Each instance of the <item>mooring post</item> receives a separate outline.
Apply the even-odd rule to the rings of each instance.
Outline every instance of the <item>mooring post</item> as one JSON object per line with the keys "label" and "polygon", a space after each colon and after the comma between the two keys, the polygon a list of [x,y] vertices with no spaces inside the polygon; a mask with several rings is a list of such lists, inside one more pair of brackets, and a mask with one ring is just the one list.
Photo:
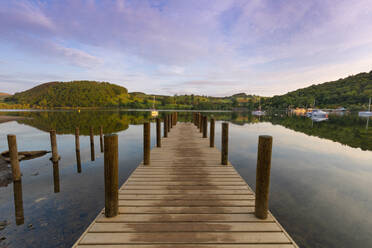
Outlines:
{"label": "mooring post", "polygon": [[164,123],[163,127],[164,137],[167,138],[168,136],[168,129],[167,125],[168,125],[167,115],[165,115],[164,118]]}
{"label": "mooring post", "polygon": [[115,217],[118,213],[118,137],[115,133],[110,135],[104,135],[104,172],[105,194],[105,217]]}
{"label": "mooring post", "polygon": [[94,138],[93,127],[90,127],[90,140],[91,156],[91,161],[94,161],[95,159],[95,155],[94,142]]}
{"label": "mooring post", "polygon": [[210,147],[214,147],[215,130],[215,122],[214,118],[211,118],[210,121]]}
{"label": "mooring post", "polygon": [[177,125],[178,121],[178,112],[175,112],[175,125]]}
{"label": "mooring post", "polygon": [[160,118],[156,118],[156,139],[157,147],[161,147],[161,122]]}
{"label": "mooring post", "polygon": [[80,148],[79,132],[79,128],[77,126],[75,129],[75,140],[76,154],[77,168],[77,172],[80,173],[81,173],[81,165]]}
{"label": "mooring post", "polygon": [[172,112],[170,115],[170,128],[173,128],[174,118],[174,116]]}
{"label": "mooring post", "polygon": [[208,121],[207,116],[204,116],[203,119],[203,138],[207,138],[207,129]]}
{"label": "mooring post", "polygon": [[266,219],[268,214],[269,187],[270,183],[270,171],[271,167],[272,147],[272,136],[263,135],[259,136],[258,151],[257,159],[256,180],[256,187],[255,210],[255,217],[262,219]]}
{"label": "mooring post", "polygon": [[52,152],[52,156],[51,160],[53,163],[58,162],[60,158],[59,159],[57,144],[56,136],[56,132],[55,130],[51,130],[50,133],[51,146]]}
{"label": "mooring post", "polygon": [[16,135],[8,134],[10,135],[7,135],[8,144],[10,160],[11,164],[12,171],[13,181],[20,181],[21,179],[21,172],[18,157],[18,152],[16,139]]}
{"label": "mooring post", "polygon": [[104,152],[103,141],[103,126],[100,126],[100,148],[102,154]]}
{"label": "mooring post", "polygon": [[22,185],[22,181],[20,180],[18,181],[14,181],[13,184],[14,202],[15,207],[15,211],[16,225],[20,225],[24,224],[24,217],[23,202]]}
{"label": "mooring post", "polygon": [[228,124],[229,123],[226,122],[222,123],[222,146],[221,157],[221,161],[222,165],[227,165],[228,163]]}
{"label": "mooring post", "polygon": [[146,123],[144,123],[144,131],[143,154],[143,161],[144,165],[149,165],[150,163],[150,123],[148,122]]}

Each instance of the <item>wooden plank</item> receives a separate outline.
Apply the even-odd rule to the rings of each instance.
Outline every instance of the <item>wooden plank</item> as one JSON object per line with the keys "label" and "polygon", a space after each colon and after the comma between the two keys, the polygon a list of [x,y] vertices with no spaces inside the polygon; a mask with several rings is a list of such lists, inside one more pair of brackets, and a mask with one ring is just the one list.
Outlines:
{"label": "wooden plank", "polygon": [[111,245],[113,244],[99,245],[90,245],[84,244],[86,245],[80,245],[76,247],[79,248],[100,248],[98,247],[107,248],[295,248],[295,246],[291,244],[211,244],[213,245],[207,244],[148,244],[144,245],[134,244],[117,244]]}
{"label": "wooden plank", "polygon": [[112,232],[114,233],[119,232],[137,232],[141,233],[146,232],[154,232],[156,229],[156,232],[221,232],[225,231],[234,232],[280,232],[281,230],[278,225],[274,222],[247,223],[241,222],[238,223],[234,222],[195,222],[197,223],[189,222],[178,222],[176,223],[97,223],[90,228],[90,232],[106,232],[104,233]]}
{"label": "wooden plank", "polygon": [[254,211],[254,207],[238,207],[234,206],[224,207],[219,206],[219,207],[191,206],[174,206],[172,207],[166,206],[122,206],[119,209],[119,213],[124,214],[128,214],[133,213],[140,214],[151,213],[156,214],[165,213],[169,214],[174,213],[186,213],[201,214],[205,213],[228,214],[238,213],[242,214],[253,213]]}
{"label": "wooden plank", "polygon": [[185,190],[234,190],[242,190],[249,189],[247,185],[242,186],[238,185],[237,186],[233,185],[234,186],[228,185],[221,185],[223,186],[217,185],[219,186],[213,185],[201,185],[206,182],[202,182],[199,186],[197,182],[195,182],[194,185],[174,185],[170,186],[158,185],[150,185],[150,183],[147,184],[149,185],[125,185],[126,190],[127,189],[140,189],[155,190],[164,189]]}
{"label": "wooden plank", "polygon": [[254,206],[254,200],[242,200],[238,201],[226,200],[191,200],[193,201],[185,200],[173,200],[169,201],[157,200],[120,200],[119,198],[119,206]]}
{"label": "wooden plank", "polygon": [[111,218],[107,218],[101,215],[96,219],[96,222],[142,222],[199,222],[203,221],[214,222],[272,222],[273,218],[270,216],[264,220],[256,218],[253,214],[247,213],[249,214],[120,214],[116,216]]}
{"label": "wooden plank", "polygon": [[155,185],[162,186],[170,186],[174,185],[183,186],[244,186],[247,190],[246,184],[243,180],[243,182],[239,181],[233,182],[223,182],[219,181],[215,182],[199,181],[181,181],[183,182],[175,181],[165,181],[149,182],[133,181],[129,182],[129,180],[126,187],[130,185],[131,186],[138,186],[143,185],[148,186],[152,185],[157,186]]}
{"label": "wooden plank", "polygon": [[93,233],[89,233],[82,239],[81,244],[126,244],[130,243],[141,244],[153,244],[157,243],[161,244],[166,243],[209,243],[255,243],[253,244],[262,243],[278,243],[287,244],[289,243],[287,237],[281,232],[168,232],[166,233]]}
{"label": "wooden plank", "polygon": [[223,195],[227,194],[230,195],[235,194],[239,195],[244,194],[254,195],[252,194],[254,193],[247,189],[243,190],[175,190],[171,189],[167,190],[132,190],[126,189],[126,187],[122,188],[124,189],[119,190],[119,194],[135,194],[146,195],[151,194],[149,195],[164,194],[169,194],[167,195],[178,194],[189,195],[200,194],[207,195],[205,194],[219,195]]}
{"label": "wooden plank", "polygon": [[226,200],[254,200],[254,196],[252,195],[224,195],[202,194],[182,195],[184,194],[178,195],[159,195],[161,194],[155,195],[151,195],[131,194],[119,194],[119,200],[173,200]]}

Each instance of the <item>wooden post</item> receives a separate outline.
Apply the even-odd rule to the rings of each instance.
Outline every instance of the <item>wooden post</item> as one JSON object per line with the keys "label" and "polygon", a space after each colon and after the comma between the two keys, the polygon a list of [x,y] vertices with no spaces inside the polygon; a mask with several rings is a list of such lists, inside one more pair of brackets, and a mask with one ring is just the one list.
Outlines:
{"label": "wooden post", "polygon": [[164,118],[164,122],[163,127],[164,137],[167,138],[168,136],[168,129],[167,125],[168,125],[167,115],[165,115]]}
{"label": "wooden post", "polygon": [[81,163],[80,148],[79,133],[79,129],[77,126],[75,129],[75,138],[76,154],[77,168],[77,172],[80,173],[81,173]]}
{"label": "wooden post", "polygon": [[255,210],[255,217],[262,219],[266,219],[268,214],[269,187],[270,183],[271,155],[272,157],[272,136],[264,135],[259,136],[258,151],[257,161],[256,178],[256,187]]}
{"label": "wooden post", "polygon": [[16,139],[16,135],[8,134],[10,135],[7,135],[8,144],[10,160],[11,164],[12,171],[13,181],[20,181],[21,179],[21,172],[18,157],[18,152]]}
{"label": "wooden post", "polygon": [[203,119],[203,138],[207,138],[207,131],[208,127],[207,129],[208,121],[207,116],[204,116]]}
{"label": "wooden post", "polygon": [[196,113],[196,123],[195,124],[198,129],[199,127],[199,113]]}
{"label": "wooden post", "polygon": [[15,211],[16,225],[20,225],[24,224],[24,217],[23,202],[22,185],[22,181],[20,180],[18,181],[14,181],[13,184],[14,202],[15,207]]}
{"label": "wooden post", "polygon": [[102,154],[104,152],[103,141],[103,126],[100,126],[100,148]]}
{"label": "wooden post", "polygon": [[174,116],[172,112],[170,115],[170,128],[173,128]]}
{"label": "wooden post", "polygon": [[202,133],[203,131],[203,127],[204,123],[203,125],[204,117],[203,115],[200,115],[200,121],[199,132]]}
{"label": "wooden post", "polygon": [[105,194],[105,217],[113,217],[118,215],[118,137],[115,133],[111,135],[104,135],[104,172]]}
{"label": "wooden post", "polygon": [[53,175],[54,189],[54,193],[59,193],[60,191],[60,185],[59,168],[59,162],[57,161],[55,162],[53,162]]}
{"label": "wooden post", "polygon": [[169,113],[167,116],[167,128],[168,134],[170,132],[171,124],[170,126],[171,121]]}
{"label": "wooden post", "polygon": [[227,165],[228,163],[228,123],[224,122],[223,124],[222,122],[222,146],[221,157],[221,161],[222,165]]}
{"label": "wooden post", "polygon": [[94,161],[95,159],[95,155],[94,142],[94,138],[93,127],[90,127],[90,140],[91,156],[91,161]]}
{"label": "wooden post", "polygon": [[150,163],[150,123],[148,122],[146,123],[144,123],[144,141],[143,146],[144,144],[143,155],[143,161],[144,165],[149,165]]}
{"label": "wooden post", "polygon": [[161,147],[161,122],[160,118],[156,118],[156,135],[157,147]]}
{"label": "wooden post", "polygon": [[214,147],[215,131],[215,122],[214,118],[211,118],[210,121],[210,147]]}
{"label": "wooden post", "polygon": [[50,133],[51,146],[52,152],[52,156],[51,160],[54,164],[54,162],[58,162],[60,158],[59,159],[57,144],[56,136],[56,132],[55,130],[51,130]]}

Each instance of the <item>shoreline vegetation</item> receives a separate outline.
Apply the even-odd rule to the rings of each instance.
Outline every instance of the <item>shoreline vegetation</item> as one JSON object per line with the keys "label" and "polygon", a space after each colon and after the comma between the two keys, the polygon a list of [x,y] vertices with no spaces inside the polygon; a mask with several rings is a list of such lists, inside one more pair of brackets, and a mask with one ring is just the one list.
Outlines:
{"label": "shoreline vegetation", "polygon": [[151,109],[154,104],[158,110],[222,110],[243,111],[259,109],[261,107],[265,110],[284,110],[300,108],[319,108],[336,109],[342,107],[346,108],[350,111],[367,109],[368,100],[372,95],[372,71],[368,73],[360,73],[346,78],[311,86],[284,94],[271,97],[265,97],[254,95],[248,95],[244,93],[235,94],[231,96],[222,97],[218,97],[199,95],[177,95],[171,96],[147,94],[140,92],[134,92],[128,93],[127,88],[106,82],[86,81],[56,82],[52,82],[41,84],[31,89],[12,95],[3,95],[0,99],[0,109],[107,109]]}

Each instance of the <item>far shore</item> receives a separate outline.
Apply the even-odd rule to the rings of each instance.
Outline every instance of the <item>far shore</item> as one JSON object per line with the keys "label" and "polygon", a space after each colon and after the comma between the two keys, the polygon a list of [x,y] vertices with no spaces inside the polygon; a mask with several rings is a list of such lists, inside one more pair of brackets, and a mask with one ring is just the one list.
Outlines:
{"label": "far shore", "polygon": [[11,121],[15,121],[25,119],[25,117],[19,116],[1,116],[0,114],[0,123],[3,123]]}

